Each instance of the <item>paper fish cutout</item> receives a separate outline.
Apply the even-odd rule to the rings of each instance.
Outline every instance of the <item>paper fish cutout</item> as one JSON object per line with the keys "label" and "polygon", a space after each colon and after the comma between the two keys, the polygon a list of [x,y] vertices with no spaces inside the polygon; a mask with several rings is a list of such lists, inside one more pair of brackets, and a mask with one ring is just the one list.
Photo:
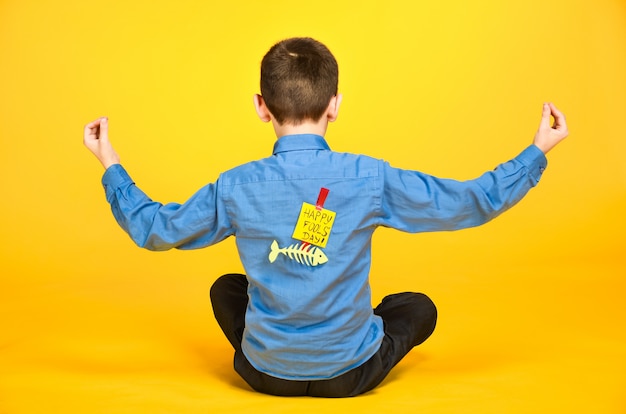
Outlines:
{"label": "paper fish cutout", "polygon": [[300,244],[296,243],[284,248],[280,248],[276,240],[274,240],[271,245],[271,250],[269,254],[269,260],[272,264],[276,259],[279,253],[288,256],[290,259],[295,260],[299,263],[309,266],[316,266],[328,262],[328,258],[320,248],[311,245],[307,243]]}

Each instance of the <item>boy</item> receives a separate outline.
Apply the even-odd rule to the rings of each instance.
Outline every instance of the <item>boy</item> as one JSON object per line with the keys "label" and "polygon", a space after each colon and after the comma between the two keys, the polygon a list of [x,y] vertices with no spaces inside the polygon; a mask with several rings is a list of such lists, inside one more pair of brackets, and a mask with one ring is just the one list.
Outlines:
{"label": "boy", "polygon": [[[538,181],[546,165],[545,154],[568,134],[564,116],[553,104],[544,104],[540,126],[533,143],[518,156],[476,179],[464,182],[440,179],[414,171],[396,169],[382,161],[365,156],[332,152],[323,138],[329,122],[336,120],[342,96],[337,94],[338,72],[336,59],[324,45],[310,38],[290,38],[272,46],[261,63],[261,94],[254,97],[255,110],[262,121],[271,122],[278,138],[272,156],[234,168],[203,188],[183,204],[153,202],[133,184],[109,141],[107,117],[85,125],[84,142],[106,168],[103,184],[115,218],[139,246],[153,250],[202,248],[234,235],[246,275],[232,274],[219,277],[210,290],[216,320],[235,349],[234,364],[236,371],[257,391],[274,395],[339,397],[359,395],[374,388],[413,347],[425,341],[434,330],[437,313],[432,300],[420,293],[401,293],[388,296],[372,311],[369,282],[370,244],[373,232],[379,225],[414,232],[460,229],[485,223],[518,202]],[[556,119],[552,128],[549,124],[551,115]]]}

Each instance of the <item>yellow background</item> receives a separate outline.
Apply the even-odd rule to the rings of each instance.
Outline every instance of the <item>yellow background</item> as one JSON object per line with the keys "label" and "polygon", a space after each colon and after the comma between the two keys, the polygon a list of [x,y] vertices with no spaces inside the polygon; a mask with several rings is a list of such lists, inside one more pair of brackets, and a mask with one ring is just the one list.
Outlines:
{"label": "yellow background", "polygon": [[[315,1],[32,1],[0,0],[0,413],[53,412],[67,413],[346,412],[416,411],[433,413],[626,412],[626,265],[625,252],[626,170],[624,128],[626,113],[626,4],[623,0],[571,1]],[[231,350],[212,317],[207,290],[218,275],[241,270],[232,240],[202,251],[151,253],[136,248],[113,220],[99,182],[103,169],[82,145],[83,124],[103,114],[110,118],[110,136],[131,175],[147,193],[160,201],[182,201],[225,169],[270,154],[274,139],[270,126],[257,121],[251,98],[258,90],[259,63],[267,48],[284,37],[313,36],[328,45],[338,59],[343,103],[339,118],[326,135],[334,150],[364,153],[386,159],[394,165],[458,179],[471,178],[514,156],[530,143],[539,122],[542,101],[553,100],[567,115],[572,136],[549,154],[549,166],[539,186],[515,208],[483,227],[451,233],[408,235],[382,229],[375,236],[372,284],[375,301],[392,292],[411,290],[426,292],[437,302],[441,316],[434,337],[408,355],[377,390],[360,398],[340,400],[282,399],[252,393],[231,369]]]}

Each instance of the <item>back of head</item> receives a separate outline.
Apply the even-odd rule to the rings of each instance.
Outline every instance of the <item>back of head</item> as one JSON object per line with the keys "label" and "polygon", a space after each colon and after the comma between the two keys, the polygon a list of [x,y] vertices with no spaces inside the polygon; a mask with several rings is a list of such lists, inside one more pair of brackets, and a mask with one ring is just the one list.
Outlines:
{"label": "back of head", "polygon": [[306,120],[318,121],[324,114],[332,97],[337,94],[338,86],[338,65],[333,55],[325,45],[311,38],[289,38],[274,45],[263,58],[261,66],[261,93],[267,107],[279,124],[290,123],[296,125]]}

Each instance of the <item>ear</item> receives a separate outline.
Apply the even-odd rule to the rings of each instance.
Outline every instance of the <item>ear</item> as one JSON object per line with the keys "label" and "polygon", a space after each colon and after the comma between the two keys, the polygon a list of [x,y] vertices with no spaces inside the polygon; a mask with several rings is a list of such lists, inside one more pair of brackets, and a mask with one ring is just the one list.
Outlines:
{"label": "ear", "polygon": [[340,105],[342,101],[342,94],[336,94],[338,95],[332,97],[329,103],[329,105],[327,111],[327,119],[329,122],[333,122],[337,119]]}
{"label": "ear", "polygon": [[256,112],[258,116],[262,122],[269,122],[271,119],[271,115],[264,101],[262,96],[256,93],[253,98]]}

